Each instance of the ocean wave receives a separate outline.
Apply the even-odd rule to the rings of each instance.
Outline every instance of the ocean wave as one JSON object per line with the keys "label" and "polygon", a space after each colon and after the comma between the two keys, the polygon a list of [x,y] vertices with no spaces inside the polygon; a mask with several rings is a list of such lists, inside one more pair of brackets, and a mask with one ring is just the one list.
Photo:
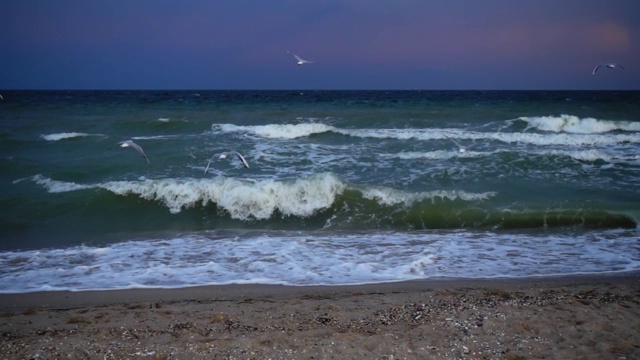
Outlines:
{"label": "ocean wave", "polygon": [[[447,137],[452,137],[452,131],[448,129],[351,129],[338,128],[328,125],[314,124],[281,125],[241,126],[230,124],[217,124],[212,127],[212,131],[231,132],[246,132],[261,137],[273,139],[292,139],[330,132],[341,135],[362,138],[430,141],[430,140],[448,140]],[[640,142],[640,134],[619,134],[604,136],[599,132],[569,133],[565,131],[552,134],[517,132],[486,132],[468,131],[456,133],[455,138],[459,141],[496,141],[506,143],[521,143],[544,146],[551,145],[568,145],[575,146],[605,144],[612,144],[628,142]],[[638,125],[640,132],[640,123],[628,123],[627,127],[619,124],[618,129],[626,129],[630,131]]]}
{"label": "ocean wave", "polygon": [[96,246],[89,245],[0,252],[0,293],[64,290],[71,291],[140,288],[164,288],[241,283],[282,284],[302,286],[341,285],[438,278],[476,278],[544,276],[638,271],[639,267],[636,230],[613,230],[568,235],[497,232],[474,232],[458,231],[436,232],[376,232],[323,234],[315,232],[250,232],[238,235],[215,231],[145,238]]}
{"label": "ocean wave", "polygon": [[532,128],[543,131],[554,132],[562,132],[580,134],[597,134],[620,130],[634,132],[640,131],[640,122],[617,121],[603,120],[592,118],[580,118],[576,116],[563,114],[559,116],[522,117],[518,119],[527,122],[527,129]]}
{"label": "ocean wave", "polygon": [[80,137],[95,136],[105,136],[101,134],[90,134],[78,132],[64,132],[62,133],[56,133],[44,135],[41,135],[42,138],[48,141],[57,141],[74,138]]}
{"label": "ocean wave", "polygon": [[[79,184],[72,182],[67,182],[54,180],[46,177],[40,174],[33,176],[32,180],[37,184],[43,186],[48,192],[53,193],[61,193],[94,188],[95,186],[91,185],[87,185]],[[21,181],[22,179],[18,180]]]}
{"label": "ocean wave", "polygon": [[493,153],[489,152],[484,152],[466,151],[463,153],[457,150],[452,150],[448,151],[442,150],[436,150],[438,151],[416,152],[402,152],[395,154],[389,156],[394,157],[406,160],[425,159],[434,160],[446,160],[456,158],[476,158],[480,157],[489,156]]}
{"label": "ocean wave", "polygon": [[[278,214],[282,216],[309,217],[340,203],[350,202],[361,203],[365,200],[374,201],[377,205],[365,211],[373,213],[384,211],[380,208],[400,205],[405,207],[426,201],[483,201],[495,196],[496,192],[470,193],[459,190],[440,190],[412,193],[387,187],[358,185],[349,184],[332,173],[322,173],[306,177],[287,180],[268,180],[250,181],[219,176],[211,179],[168,179],[128,181],[113,181],[96,184],[80,184],[54,180],[37,174],[32,179],[35,183],[44,187],[51,193],[59,193],[90,189],[103,189],[120,196],[135,195],[142,199],[159,202],[175,215],[185,209],[213,204],[227,212],[231,218],[241,220],[268,220]],[[344,195],[348,191],[356,195],[352,196]]]}
{"label": "ocean wave", "polygon": [[315,123],[307,123],[303,124],[275,124],[255,126],[240,126],[232,124],[215,124],[211,127],[213,131],[232,132],[249,132],[261,137],[275,139],[293,139],[310,136],[310,135],[328,132],[337,130],[335,127],[323,124]]}
{"label": "ocean wave", "polygon": [[576,160],[590,162],[598,161],[599,160],[607,162],[612,162],[615,158],[601,151],[593,149],[588,149],[590,150],[572,151],[555,150],[547,151],[540,154],[542,155],[561,156],[565,156],[570,157]]}
{"label": "ocean wave", "polygon": [[[384,155],[386,156],[408,160],[422,159],[435,160],[446,160],[456,158],[477,158],[486,157],[500,153],[510,153],[510,150],[498,150],[491,152],[478,152],[468,151],[461,153],[458,151],[449,151],[437,150],[439,151],[417,152],[402,152],[395,154]],[[600,160],[607,162],[612,162],[619,159],[600,150],[594,149],[589,149],[585,150],[555,150],[533,151],[529,155],[552,156],[558,156],[569,157],[576,160],[588,162],[592,162]]]}
{"label": "ocean wave", "polygon": [[211,127],[213,131],[231,132],[247,132],[261,137],[275,139],[294,139],[322,133],[331,132],[341,135],[364,138],[375,138],[382,139],[386,138],[405,139],[442,139],[446,137],[439,135],[432,130],[414,129],[345,129],[319,123],[305,123],[303,124],[275,124],[255,126],[240,126],[232,124],[215,124]]}
{"label": "ocean wave", "polygon": [[452,201],[456,200],[469,201],[473,201],[486,200],[496,195],[496,192],[470,193],[459,190],[439,190],[415,193],[411,193],[398,190],[392,188],[380,187],[367,187],[361,190],[363,199],[375,200],[379,204],[385,206],[389,206],[401,204],[408,206],[422,201],[429,200],[434,201],[438,199],[444,200],[445,199]]}
{"label": "ocean wave", "polygon": [[256,219],[260,220],[269,219],[276,211],[285,216],[308,217],[323,209],[329,208],[348,185],[333,174],[326,173],[304,178],[289,180],[272,180],[250,181],[224,177],[218,177],[211,179],[170,179],[127,181],[113,181],[97,184],[80,184],[54,180],[39,174],[31,178],[35,183],[44,187],[51,193],[58,193],[97,188],[107,190],[117,195],[126,196],[132,194],[146,200],[158,201],[168,208],[170,212],[175,214],[199,204],[203,206],[212,203],[228,212],[232,218],[242,220]]}
{"label": "ocean wave", "polygon": [[[311,176],[284,180],[243,180],[219,176],[208,179],[166,179],[127,181],[113,181],[95,184],[82,184],[54,180],[39,174],[30,179],[51,193],[60,193],[92,189],[103,189],[114,195],[126,197],[131,196],[157,203],[174,215],[190,208],[214,206],[219,211],[217,215],[241,221],[273,221],[274,226],[286,218],[300,219],[307,218],[313,226],[328,229],[424,229],[473,228],[512,229],[578,226],[593,228],[634,228],[638,225],[631,215],[595,208],[579,203],[558,210],[541,208],[534,206],[527,210],[518,209],[508,210],[509,205],[497,203],[498,192],[491,191],[476,193],[457,189],[410,192],[388,187],[348,183],[332,173],[319,173]],[[102,201],[100,206],[108,206]]]}
{"label": "ocean wave", "polygon": [[178,180],[172,179],[133,181],[118,181],[101,184],[98,186],[119,195],[135,194],[144,199],[158,201],[164,204],[173,213],[178,213],[183,209],[194,207],[198,204],[204,205],[212,203],[227,211],[232,218],[242,220],[258,219],[259,220],[270,219],[277,210],[284,216],[292,216],[307,217],[330,206],[338,195],[344,191],[347,184],[331,174],[321,174],[307,178],[288,181],[264,180],[253,182],[224,177],[218,177],[211,179]]}
{"label": "ocean wave", "polygon": [[136,140],[162,140],[189,137],[194,135],[185,135],[179,134],[181,135],[157,135],[141,136],[137,136],[131,137],[131,139]]}

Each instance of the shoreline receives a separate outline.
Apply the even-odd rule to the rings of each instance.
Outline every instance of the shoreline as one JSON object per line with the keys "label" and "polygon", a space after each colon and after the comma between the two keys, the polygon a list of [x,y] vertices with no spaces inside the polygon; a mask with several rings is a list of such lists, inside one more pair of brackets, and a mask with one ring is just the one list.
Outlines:
{"label": "shoreline", "polygon": [[392,283],[338,286],[222,285],[167,289],[139,289],[95,291],[0,294],[1,335],[0,355],[7,359],[40,357],[49,358],[250,359],[322,359],[327,358],[446,359],[469,358],[504,359],[565,358],[640,359],[640,274],[573,276],[515,279],[469,279],[425,280]]}
{"label": "shoreline", "polygon": [[249,283],[214,285],[200,285],[172,288],[144,288],[89,290],[52,290],[9,293],[0,293],[0,313],[11,311],[18,311],[30,308],[55,309],[73,308],[123,303],[131,303],[161,299],[169,301],[217,299],[238,299],[263,296],[287,299],[308,295],[327,296],[338,296],[353,293],[367,293],[408,292],[449,289],[497,287],[513,291],[531,286],[555,287],[560,286],[611,282],[618,283],[640,283],[640,270],[622,273],[582,274],[511,278],[507,277],[493,278],[446,278],[411,280],[391,282],[339,285],[289,285]]}

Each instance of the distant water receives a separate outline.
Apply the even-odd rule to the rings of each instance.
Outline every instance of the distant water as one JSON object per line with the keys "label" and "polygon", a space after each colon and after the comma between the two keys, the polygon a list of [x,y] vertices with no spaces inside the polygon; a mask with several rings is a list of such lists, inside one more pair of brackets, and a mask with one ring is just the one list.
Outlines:
{"label": "distant water", "polygon": [[[415,279],[467,277],[476,278],[543,276],[584,273],[640,271],[640,92],[388,91],[3,91],[4,101],[0,101],[0,292],[193,286],[206,284],[261,283],[301,285],[369,283]],[[214,159],[208,174],[203,171],[213,154],[229,150],[241,151],[251,166],[245,170],[236,158]],[[130,138],[143,147],[151,165],[131,148],[121,149],[116,143]]]}

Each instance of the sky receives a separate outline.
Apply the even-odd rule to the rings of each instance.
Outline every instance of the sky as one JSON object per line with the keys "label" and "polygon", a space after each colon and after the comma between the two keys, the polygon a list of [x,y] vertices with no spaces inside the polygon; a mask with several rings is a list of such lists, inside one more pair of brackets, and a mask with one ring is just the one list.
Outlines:
{"label": "sky", "polygon": [[[3,2],[0,16],[0,89],[387,89],[470,90],[640,90],[640,0],[140,0],[22,0]],[[620,63],[625,69],[600,69],[594,76],[591,71],[598,63]],[[288,50],[315,63],[298,66]]]}

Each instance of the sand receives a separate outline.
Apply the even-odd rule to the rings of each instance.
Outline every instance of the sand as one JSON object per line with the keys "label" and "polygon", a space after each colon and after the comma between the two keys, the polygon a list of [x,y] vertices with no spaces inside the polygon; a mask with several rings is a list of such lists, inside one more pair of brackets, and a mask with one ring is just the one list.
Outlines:
{"label": "sand", "polygon": [[476,280],[421,281],[354,286],[300,287],[249,285],[214,286],[159,290],[146,289],[87,292],[49,292],[0,295],[0,358],[7,359],[416,359],[640,359],[640,275],[511,280]]}

